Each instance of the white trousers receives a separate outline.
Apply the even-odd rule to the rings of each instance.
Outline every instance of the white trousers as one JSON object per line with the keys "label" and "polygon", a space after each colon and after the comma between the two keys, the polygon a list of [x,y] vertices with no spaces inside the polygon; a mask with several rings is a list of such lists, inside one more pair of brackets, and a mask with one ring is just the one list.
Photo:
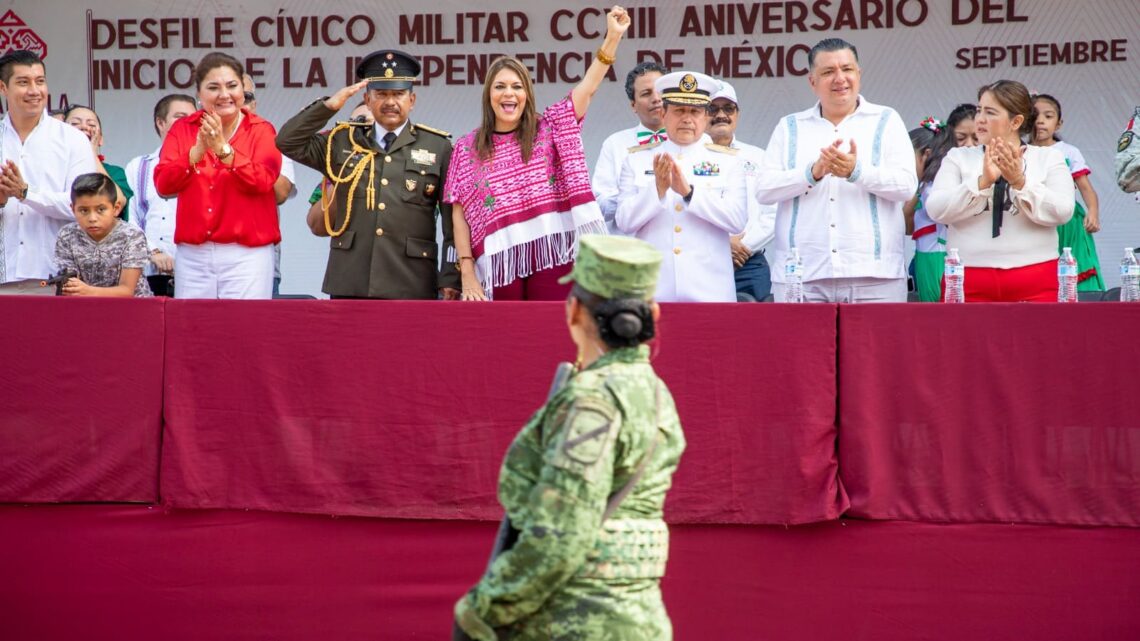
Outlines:
{"label": "white trousers", "polygon": [[[836,278],[807,281],[803,283],[804,302],[813,303],[905,303],[907,299],[906,279],[862,278]],[[773,282],[772,287],[774,302],[785,302],[786,284]]]}
{"label": "white trousers", "polygon": [[208,242],[200,245],[177,244],[175,279],[175,299],[272,299],[274,262],[273,245],[252,248],[237,244],[223,244]]}

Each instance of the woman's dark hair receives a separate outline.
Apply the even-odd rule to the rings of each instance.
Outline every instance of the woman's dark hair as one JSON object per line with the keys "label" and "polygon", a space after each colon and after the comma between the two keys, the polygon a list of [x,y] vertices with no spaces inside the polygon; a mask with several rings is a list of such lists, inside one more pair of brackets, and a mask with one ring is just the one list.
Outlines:
{"label": "woman's dark hair", "polygon": [[64,109],[63,115],[65,120],[70,117],[71,113],[79,109],[84,109],[92,112],[95,116],[97,123],[101,129],[101,119],[94,109],[85,105],[79,104],[70,104]]}
{"label": "woman's dark hair", "polygon": [[195,86],[200,90],[206,76],[214,69],[221,67],[228,67],[234,71],[240,81],[244,75],[244,68],[240,61],[228,54],[220,52],[212,52],[205,55],[194,69],[194,76]]}
{"label": "woman's dark hair", "polygon": [[78,197],[89,196],[105,196],[114,204],[118,196],[115,183],[107,176],[101,173],[88,173],[76,177],[71,186],[71,200],[73,204]]}
{"label": "woman's dark hair", "polygon": [[610,348],[635,347],[652,339],[656,335],[651,303],[646,300],[638,298],[602,298],[576,285],[571,290],[571,296],[578,300],[592,315],[598,328],[600,338]]}
{"label": "woman's dark hair", "polygon": [[916,153],[929,151],[924,166],[922,175],[918,177],[920,184],[931,184],[938,172],[942,160],[946,153],[955,146],[953,130],[949,125],[944,125],[936,132],[924,125],[911,130],[909,134],[912,145]]}
{"label": "woman's dark hair", "polygon": [[942,162],[947,153],[957,146],[954,130],[963,120],[973,120],[977,113],[977,105],[962,102],[951,111],[942,130],[934,138],[929,145],[930,155],[925,162],[923,175],[919,177],[920,183],[932,184],[940,168]]}
{"label": "woman's dark hair", "polygon": [[513,57],[506,56],[495,59],[490,65],[486,73],[482,97],[482,123],[475,137],[477,156],[485,163],[492,158],[494,150],[493,135],[495,131],[496,118],[491,102],[491,92],[495,77],[504,69],[514,72],[521,80],[526,97],[521,117],[513,134],[520,147],[521,156],[524,163],[529,162],[537,134],[538,118],[534,102],[535,96],[529,71],[519,59]]}
{"label": "woman's dark hair", "polygon": [[1037,113],[1027,88],[1020,82],[1008,80],[1000,80],[991,84],[983,86],[978,90],[978,100],[987,92],[991,94],[1001,107],[1009,113],[1011,119],[1021,114],[1024,119],[1018,133],[1022,135],[1030,135],[1034,131]]}
{"label": "woman's dark hair", "polygon": [[952,130],[956,128],[963,120],[974,120],[977,113],[977,107],[975,104],[961,103],[952,110],[946,120],[946,128]]}

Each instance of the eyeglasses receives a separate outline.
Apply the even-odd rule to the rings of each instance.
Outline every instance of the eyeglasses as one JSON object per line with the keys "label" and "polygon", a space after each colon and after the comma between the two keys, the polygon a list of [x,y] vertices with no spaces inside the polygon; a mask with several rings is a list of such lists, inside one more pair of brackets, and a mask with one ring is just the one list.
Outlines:
{"label": "eyeglasses", "polygon": [[710,104],[707,108],[708,115],[715,116],[718,112],[722,112],[728,116],[734,116],[739,110],[736,104],[727,103],[719,106]]}
{"label": "eyeglasses", "polygon": [[244,97],[244,103],[250,103],[255,101],[255,93],[247,91],[243,93]]}

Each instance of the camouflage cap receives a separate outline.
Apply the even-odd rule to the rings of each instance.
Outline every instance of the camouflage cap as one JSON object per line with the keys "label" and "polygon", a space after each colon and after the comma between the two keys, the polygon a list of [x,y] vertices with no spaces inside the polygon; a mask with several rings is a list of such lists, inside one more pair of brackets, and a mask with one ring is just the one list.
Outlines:
{"label": "camouflage cap", "polygon": [[643,240],[627,237],[596,235],[584,235],[580,237],[577,257],[571,272],[558,281],[563,284],[573,281],[586,290],[604,298],[622,298],[626,297],[651,299],[655,292],[662,256],[658,250]]}

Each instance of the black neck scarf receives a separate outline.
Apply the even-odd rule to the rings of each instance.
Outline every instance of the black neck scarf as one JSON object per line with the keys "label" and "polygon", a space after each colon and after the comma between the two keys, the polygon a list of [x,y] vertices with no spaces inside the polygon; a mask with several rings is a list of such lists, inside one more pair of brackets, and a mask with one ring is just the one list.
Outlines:
{"label": "black neck scarf", "polygon": [[1000,235],[1003,222],[1003,215],[1005,208],[1009,206],[1008,197],[1008,192],[1009,184],[1004,177],[999,177],[993,187],[992,216],[992,237],[996,238]]}

